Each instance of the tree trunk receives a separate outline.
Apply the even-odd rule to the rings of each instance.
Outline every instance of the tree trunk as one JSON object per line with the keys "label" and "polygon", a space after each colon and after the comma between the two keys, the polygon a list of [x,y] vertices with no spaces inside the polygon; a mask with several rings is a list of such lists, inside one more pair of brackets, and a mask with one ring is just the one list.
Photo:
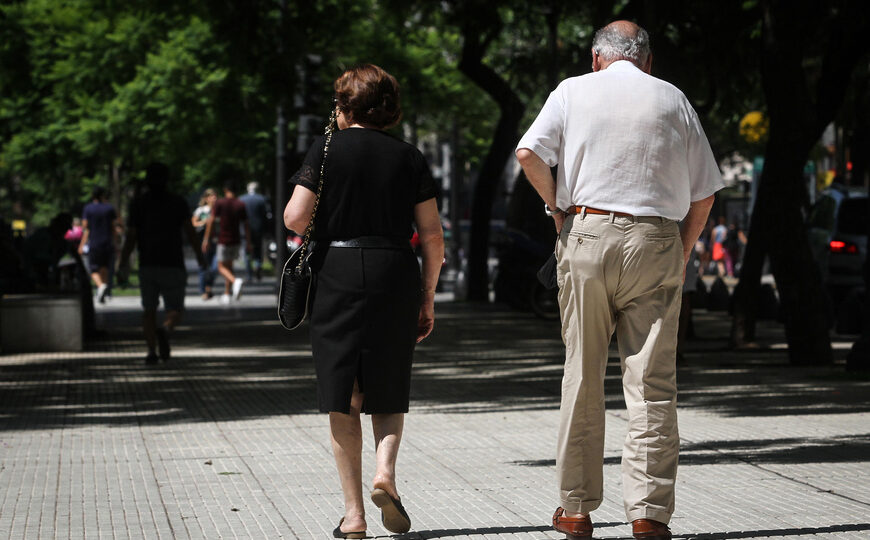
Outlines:
{"label": "tree trunk", "polygon": [[[756,338],[757,304],[756,300],[760,292],[760,281],[766,254],[765,247],[768,241],[764,236],[764,226],[761,222],[763,212],[753,212],[747,237],[747,243],[742,262],[738,283],[734,291],[733,304],[733,315],[731,333],[731,346],[737,348],[742,348],[752,345]],[[764,208],[760,196],[756,199],[755,208]]]}
{"label": "tree trunk", "polygon": [[122,162],[120,158],[113,158],[109,165],[109,189],[110,201],[114,206],[118,215],[122,214],[121,206],[122,202],[121,181],[121,176],[120,172]]}
{"label": "tree trunk", "polygon": [[819,270],[813,259],[802,212],[806,196],[806,187],[803,182],[803,166],[811,144],[795,145],[790,131],[783,135],[772,131],[761,181],[768,186],[765,193],[777,195],[760,211],[772,270],[780,296],[781,306],[785,319],[785,329],[790,361],[795,364],[825,364],[833,361],[830,337],[826,294]]}
{"label": "tree trunk", "polygon": [[493,202],[508,159],[513,153],[517,140],[517,131],[522,112],[522,105],[518,113],[503,112],[496,129],[491,145],[479,174],[473,193],[469,247],[468,301],[487,301],[489,281],[488,274],[488,261],[490,238],[490,226]]}
{"label": "tree trunk", "polygon": [[[803,168],[812,147],[832,120],[843,101],[853,67],[869,48],[862,27],[868,16],[859,1],[844,2],[840,10],[830,11],[822,3],[807,1],[766,0],[762,4],[763,19],[762,80],[770,118],[770,136],[749,235],[750,243],[747,247],[747,259],[735,297],[735,315],[732,337],[737,346],[753,338],[755,293],[758,289],[764,252],[769,254],[784,314],[790,361],[797,364],[824,364],[832,361],[831,341],[828,332],[827,302],[820,273],[812,257],[803,216],[808,202],[807,190],[803,178]],[[807,35],[815,35],[810,46],[806,46]]]}
{"label": "tree trunk", "polygon": [[489,290],[488,265],[490,224],[494,199],[508,159],[512,154],[518,139],[517,132],[525,107],[506,81],[481,61],[489,43],[500,30],[500,21],[492,22],[487,36],[481,36],[477,27],[470,25],[463,29],[464,40],[462,57],[459,64],[460,71],[491,96],[498,104],[500,116],[491,144],[478,176],[473,192],[469,246],[468,283],[468,301],[487,301]]}

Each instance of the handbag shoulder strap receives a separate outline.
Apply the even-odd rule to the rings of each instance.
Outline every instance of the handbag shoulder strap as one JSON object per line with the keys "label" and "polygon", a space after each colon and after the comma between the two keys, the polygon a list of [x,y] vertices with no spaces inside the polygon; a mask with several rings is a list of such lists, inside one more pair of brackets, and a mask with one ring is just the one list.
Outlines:
{"label": "handbag shoulder strap", "polygon": [[318,183],[313,210],[308,224],[304,233],[304,238],[299,259],[296,269],[297,274],[302,272],[307,253],[311,235],[314,229],[315,218],[320,201],[323,187],[324,180],[325,164],[336,121],[336,110],[334,109],[331,114],[329,123],[325,131],[326,135],[321,163]]}

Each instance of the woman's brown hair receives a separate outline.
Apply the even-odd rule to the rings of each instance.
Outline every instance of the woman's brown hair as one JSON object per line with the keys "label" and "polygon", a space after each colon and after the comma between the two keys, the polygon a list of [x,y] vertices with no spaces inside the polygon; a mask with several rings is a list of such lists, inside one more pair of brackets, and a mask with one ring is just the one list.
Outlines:
{"label": "woman's brown hair", "polygon": [[395,78],[380,67],[372,64],[364,64],[345,71],[334,83],[335,95],[338,108],[347,118],[349,122],[372,125],[380,129],[387,129],[397,124],[401,118],[399,86]]}
{"label": "woman's brown hair", "polygon": [[206,188],[202,194],[199,202],[199,206],[204,206],[208,201],[208,197],[212,196],[213,195],[217,195],[214,189],[210,188]]}

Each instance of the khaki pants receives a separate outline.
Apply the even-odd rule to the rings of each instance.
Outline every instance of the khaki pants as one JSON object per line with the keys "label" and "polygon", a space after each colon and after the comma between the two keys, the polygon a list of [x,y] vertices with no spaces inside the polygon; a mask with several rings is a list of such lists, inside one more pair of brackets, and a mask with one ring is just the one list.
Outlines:
{"label": "khaki pants", "polygon": [[647,517],[668,524],[674,508],[674,489],[679,447],[676,407],[675,353],[683,267],[682,247],[677,222],[662,218],[638,218],[583,214],[567,218],[556,247],[562,332],[566,349],[557,455],[557,467],[561,504],[567,511],[588,513],[600,507],[603,495],[603,460],[605,414],[604,381],[610,339],[615,329],[621,361],[622,381],[629,422],[622,460],[624,503],[628,521]]}

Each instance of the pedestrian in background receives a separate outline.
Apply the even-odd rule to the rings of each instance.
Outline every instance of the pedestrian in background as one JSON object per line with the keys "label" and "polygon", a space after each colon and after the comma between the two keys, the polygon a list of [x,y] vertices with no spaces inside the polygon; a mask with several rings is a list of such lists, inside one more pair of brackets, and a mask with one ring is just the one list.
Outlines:
{"label": "pedestrian in background", "polygon": [[216,255],[218,271],[224,279],[225,285],[224,293],[221,298],[222,304],[229,304],[231,300],[236,300],[240,298],[244,280],[234,274],[233,266],[234,262],[238,257],[242,241],[240,231],[244,230],[246,250],[251,251],[251,236],[244,203],[236,197],[238,178],[236,173],[230,172],[226,177],[223,187],[224,197],[217,200],[214,205],[206,225],[205,237],[201,245],[202,254],[208,253],[208,240],[218,224]]}
{"label": "pedestrian in background", "polygon": [[81,255],[87,254],[88,266],[94,284],[97,288],[97,299],[100,304],[104,303],[107,296],[111,295],[111,275],[115,260],[115,234],[121,230],[121,223],[114,206],[106,201],[106,190],[101,186],[95,186],[92,192],[92,201],[84,207],[81,226],[82,230],[82,235],[78,250]]}
{"label": "pedestrian in background", "polygon": [[[310,334],[317,378],[320,411],[329,414],[332,444],[344,498],[345,512],[332,534],[337,538],[365,538],[367,526],[363,501],[361,460],[362,444],[361,412],[371,415],[376,451],[376,467],[370,497],[382,511],[381,521],[389,532],[404,533],[412,527],[396,487],[396,462],[409,402],[411,367],[415,344],[429,335],[434,326],[434,296],[444,252],[443,236],[435,197],[437,189],[422,153],[416,148],[383,131],[399,122],[401,114],[398,82],[378,66],[367,64],[346,71],[334,82],[338,128],[325,153],[325,138],[316,139],[299,171],[289,180],[296,186],[283,214],[286,227],[300,234],[306,230],[313,212],[324,153],[325,176],[312,236],[316,243],[311,261],[314,278],[311,302]],[[422,272],[409,242],[415,224],[422,246]]]}
{"label": "pedestrian in background", "polygon": [[245,204],[250,232],[251,249],[246,252],[245,262],[248,281],[260,281],[262,277],[262,253],[263,233],[267,225],[268,211],[266,200],[262,195],[258,193],[259,186],[258,182],[249,182],[247,186],[247,193],[239,198]]}
{"label": "pedestrian in background", "polygon": [[[147,351],[145,362],[150,365],[158,362],[158,357],[167,362],[171,357],[170,339],[171,333],[180,321],[184,310],[184,300],[187,277],[182,246],[184,238],[188,241],[196,256],[200,270],[204,265],[204,259],[198,248],[196,233],[189,218],[190,212],[185,199],[167,190],[170,177],[169,167],[162,163],[151,163],[146,169],[145,182],[148,190],[134,198],[130,205],[128,215],[129,220],[119,266],[122,274],[127,274],[130,268],[129,259],[134,248],[138,247],[139,277],[140,291],[143,310],[143,332],[145,336]],[[158,326],[156,315],[161,296],[164,304],[165,316],[162,325]]]}
{"label": "pedestrian in background", "polygon": [[213,296],[212,290],[217,269],[215,256],[216,252],[216,241],[214,232],[207,238],[205,233],[207,222],[217,198],[216,192],[208,187],[203,193],[197,206],[191,218],[191,222],[197,234],[197,250],[201,250],[202,243],[208,243],[208,249],[204,252],[205,264],[199,271],[199,290],[203,300],[210,300]]}
{"label": "pedestrian in background", "polygon": [[718,225],[713,228],[711,235],[713,246],[712,259],[716,264],[719,277],[729,276],[733,276],[733,264],[730,253],[725,244],[729,231],[726,218],[723,216],[718,217]]}
{"label": "pedestrian in background", "polygon": [[74,216],[71,228],[66,232],[64,238],[69,242],[74,243],[77,248],[81,241],[83,234],[81,218],[75,217]]}
{"label": "pedestrian in background", "polygon": [[[592,48],[592,74],[566,79],[552,92],[532,126],[519,142],[516,154],[527,177],[542,198],[559,234],[556,249],[562,333],[566,348],[557,454],[557,469],[560,504],[553,517],[553,527],[575,539],[591,539],[593,527],[590,515],[603,502],[603,462],[605,411],[604,380],[612,334],[617,331],[629,428],[622,456],[624,508],[635,538],[671,539],[668,523],[674,511],[674,490],[679,448],[676,409],[676,349],[678,317],[686,262],[708,216],[716,192],[724,184],[697,115],[684,95],[674,86],[650,75],[652,60],[647,32],[632,22],[618,20],[595,33]],[[555,183],[550,168],[558,164],[558,174]]]}
{"label": "pedestrian in background", "polygon": [[685,276],[682,287],[681,304],[679,313],[678,332],[676,358],[677,364],[681,364],[685,363],[685,344],[688,338],[694,337],[694,328],[692,316],[694,296],[697,290],[697,284],[699,277],[699,259],[694,249],[690,251],[690,256],[686,265]]}
{"label": "pedestrian in background", "polygon": [[728,227],[727,233],[723,245],[727,255],[727,259],[730,263],[731,271],[730,275],[734,276],[738,274],[742,265],[742,259],[743,249],[747,241],[747,237],[737,222],[731,222]]}
{"label": "pedestrian in background", "polygon": [[[61,261],[77,247],[66,240],[65,235],[71,228],[73,220],[72,215],[66,212],[61,212],[52,218],[47,226],[37,228],[26,239],[23,245],[24,263],[27,271],[36,287],[36,291],[41,292],[55,293],[63,290],[61,286]],[[83,287],[87,289],[90,296],[90,283],[82,283]]]}

